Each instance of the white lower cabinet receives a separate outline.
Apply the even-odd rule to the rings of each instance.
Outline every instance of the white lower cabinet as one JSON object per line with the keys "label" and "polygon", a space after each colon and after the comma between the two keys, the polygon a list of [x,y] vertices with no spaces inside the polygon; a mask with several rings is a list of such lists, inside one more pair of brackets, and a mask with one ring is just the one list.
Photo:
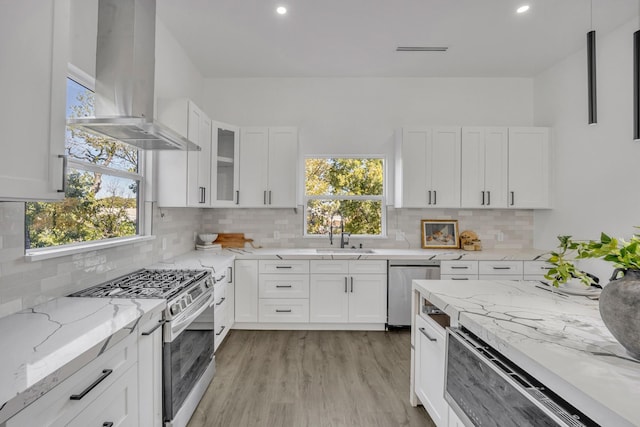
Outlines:
{"label": "white lower cabinet", "polygon": [[460,419],[456,413],[455,413],[451,407],[449,407],[448,412],[448,421],[447,426],[450,427],[465,427],[464,423]]}
{"label": "white lower cabinet", "polygon": [[[138,381],[138,417],[139,421],[137,425],[144,427],[158,426],[162,424],[162,374],[163,312],[156,312],[148,319],[143,319],[140,324],[138,340]],[[127,394],[131,386],[127,384]],[[88,425],[102,425],[100,424],[84,424]],[[115,421],[111,420],[116,425]]]}
{"label": "white lower cabinet", "polygon": [[[379,261],[313,260],[311,264],[310,289],[310,322],[323,323],[386,323],[387,294],[386,289],[387,284],[386,267],[386,261]],[[331,274],[324,273],[331,270]]]}
{"label": "white lower cabinet", "polygon": [[258,260],[235,260],[235,275],[234,279],[235,287],[235,322],[258,322]]}
{"label": "white lower cabinet", "polygon": [[415,393],[434,422],[438,427],[447,426],[449,409],[444,397],[445,350],[445,334],[443,329],[433,321],[429,322],[420,316],[416,316],[415,329]]}
{"label": "white lower cabinet", "polygon": [[301,299],[285,298],[281,299],[271,298],[261,298],[259,301],[258,313],[259,311],[259,322],[294,323],[305,323],[309,322],[309,299]]}
{"label": "white lower cabinet", "polygon": [[[104,422],[112,422],[116,425],[131,426],[138,425],[137,398],[138,367],[137,334],[130,334],[100,356],[93,360],[7,421],[4,427],[15,427],[34,426],[43,427],[50,426],[83,425],[87,426],[92,424],[79,422],[101,416],[119,416],[119,419],[105,419],[94,425],[102,426]],[[100,402],[110,399],[115,404],[126,405],[111,412],[104,412]],[[114,395],[126,395],[124,401],[112,399]]]}

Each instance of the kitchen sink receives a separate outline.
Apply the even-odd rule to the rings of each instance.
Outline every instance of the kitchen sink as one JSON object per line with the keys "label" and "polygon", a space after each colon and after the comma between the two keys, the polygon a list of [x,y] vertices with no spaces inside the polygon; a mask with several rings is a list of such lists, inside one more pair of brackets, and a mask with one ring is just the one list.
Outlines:
{"label": "kitchen sink", "polygon": [[371,254],[375,253],[373,249],[351,248],[318,248],[315,252],[322,254],[322,253],[329,254]]}

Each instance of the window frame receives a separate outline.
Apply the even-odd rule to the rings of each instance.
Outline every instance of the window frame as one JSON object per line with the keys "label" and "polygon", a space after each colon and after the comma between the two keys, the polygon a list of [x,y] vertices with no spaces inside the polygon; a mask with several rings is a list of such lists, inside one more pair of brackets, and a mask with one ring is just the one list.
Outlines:
{"label": "window frame", "polygon": [[[100,173],[107,176],[132,180],[138,182],[136,207],[137,215],[136,234],[132,235],[80,242],[76,242],[41,248],[25,248],[25,258],[29,260],[34,261],[85,252],[148,240],[154,239],[146,223],[147,216],[145,210],[145,199],[146,188],[148,184],[146,180],[146,153],[142,150],[138,150],[137,163],[137,172],[131,172],[82,161],[71,157],[67,157],[67,168],[65,175],[65,180],[70,169],[75,169],[95,173]],[[95,93],[95,78],[69,63],[68,66],[67,78],[86,88]]]}
{"label": "window frame", "polygon": [[[323,154],[319,155],[303,155],[302,175],[303,183],[302,183],[303,220],[303,238],[318,239],[327,239],[327,234],[308,234],[308,226],[307,206],[309,200],[351,200],[380,201],[381,205],[381,232],[379,235],[363,234],[353,234],[349,237],[357,238],[374,239],[387,238],[387,216],[386,201],[388,192],[387,185],[388,181],[387,156],[383,155],[370,154],[366,155],[354,154]],[[382,160],[383,178],[383,189],[381,195],[358,196],[340,195],[307,195],[306,190],[306,183],[307,179],[306,170],[306,163],[307,159],[377,159]]]}

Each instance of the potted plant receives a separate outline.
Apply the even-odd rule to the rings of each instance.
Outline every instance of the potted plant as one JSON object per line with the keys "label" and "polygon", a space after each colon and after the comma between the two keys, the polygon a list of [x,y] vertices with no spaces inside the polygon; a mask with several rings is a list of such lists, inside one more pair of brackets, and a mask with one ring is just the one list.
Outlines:
{"label": "potted plant", "polygon": [[577,241],[568,236],[558,236],[560,243],[557,251],[552,251],[547,261],[553,265],[545,277],[556,287],[572,278],[577,278],[586,285],[592,284],[593,280],[585,273],[575,267],[574,260],[592,258],[600,259],[612,263],[615,269],[609,283],[604,287],[599,300],[599,308],[601,316],[605,324],[615,338],[636,358],[640,358],[640,235],[635,233],[629,241],[617,239],[602,233],[599,240]]}

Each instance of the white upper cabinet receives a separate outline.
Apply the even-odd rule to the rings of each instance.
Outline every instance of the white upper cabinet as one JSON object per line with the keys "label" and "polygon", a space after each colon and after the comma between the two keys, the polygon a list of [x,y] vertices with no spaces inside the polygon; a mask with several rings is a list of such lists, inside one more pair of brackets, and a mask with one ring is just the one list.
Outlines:
{"label": "white upper cabinet", "polygon": [[405,128],[400,146],[401,163],[399,170],[402,187],[401,207],[426,207],[449,208],[460,207],[460,180],[461,132],[459,127],[426,127],[424,128]]}
{"label": "white upper cabinet", "polygon": [[60,0],[45,2],[36,0],[5,3],[0,20],[0,48],[3,65],[0,69],[0,85],[2,96],[0,107],[1,144],[3,152],[0,161],[0,200],[56,200],[64,198],[63,185],[64,180],[63,157],[65,153],[66,97],[66,81],[69,43],[70,13],[68,0]]}
{"label": "white upper cabinet", "polygon": [[175,207],[208,207],[211,203],[211,151],[212,121],[193,102],[185,98],[180,98],[169,100],[158,100],[158,120],[198,145],[201,151],[187,151],[161,150],[157,152],[158,170],[158,206]]}
{"label": "white upper cabinet", "polygon": [[236,202],[240,207],[296,207],[296,195],[298,148],[297,128],[288,127],[268,128],[264,127],[241,128],[240,147],[240,166],[239,193]]}
{"label": "white upper cabinet", "polygon": [[236,204],[239,190],[239,137],[240,133],[238,128],[234,126],[214,121],[212,133],[212,170],[211,174],[212,184],[211,205],[217,207],[232,206]]}
{"label": "white upper cabinet", "polygon": [[508,208],[550,208],[550,180],[549,173],[550,151],[550,128],[530,127],[522,127],[520,128],[509,128],[509,139]]}
{"label": "white upper cabinet", "polygon": [[462,134],[461,206],[471,208],[507,208],[508,182],[508,133],[507,128],[500,127],[496,128],[484,127],[462,127]]}

